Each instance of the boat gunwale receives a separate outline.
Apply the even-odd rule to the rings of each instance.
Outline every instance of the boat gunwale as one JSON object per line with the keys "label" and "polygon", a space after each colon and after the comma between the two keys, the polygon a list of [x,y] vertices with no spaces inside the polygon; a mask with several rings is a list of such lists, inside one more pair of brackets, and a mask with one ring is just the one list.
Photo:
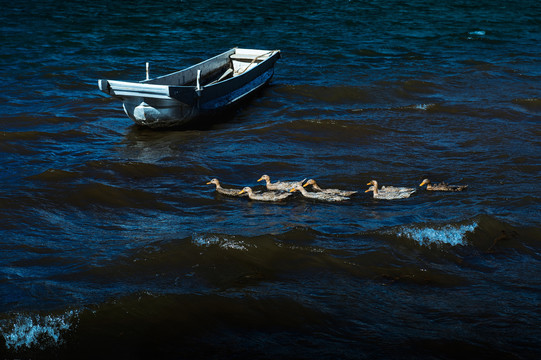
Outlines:
{"label": "boat gunwale", "polygon": [[[255,74],[254,70],[260,68],[276,57],[280,58],[280,50],[261,50],[233,48],[229,50],[204,61],[193,65],[187,68],[155,78],[141,81],[134,81],[112,80],[103,79],[99,80],[99,89],[109,95],[120,98],[135,97],[168,98],[175,99],[182,102],[178,98],[171,96],[171,90],[175,89],[177,93],[181,92],[185,93],[196,92],[197,85],[171,85],[154,83],[156,80],[172,78],[179,76],[183,73],[187,73],[195,70],[205,64],[211,64],[221,57],[227,56],[228,59],[239,51],[256,51],[262,54],[254,54],[253,58],[246,57],[241,59],[253,60],[262,55],[270,54],[259,62],[253,67],[249,67],[240,74],[229,77],[220,81],[200,86],[201,93],[206,89],[210,90],[228,85],[233,82],[240,82],[251,74]],[[107,85],[108,91],[104,91],[105,82]]]}
{"label": "boat gunwale", "polygon": [[[153,85],[170,87],[188,89],[192,89],[196,88],[196,85],[168,85],[156,83],[145,83],[148,81],[153,81],[169,77],[193,70],[202,65],[208,63],[212,60],[215,60],[233,51],[233,53],[228,55],[228,59],[231,55],[235,55],[237,50],[253,50],[251,49],[244,49],[234,48],[212,58],[178,71],[155,78],[138,82],[131,82],[127,81],[127,83]],[[256,63],[256,66],[249,68],[240,74],[233,76],[217,82],[204,85],[201,86],[201,89],[209,88],[221,84],[229,82],[234,79],[240,78],[249,73],[253,70],[259,67],[276,56],[280,56],[280,50],[257,50],[263,53],[253,58],[267,54],[271,54],[268,57]],[[254,60],[248,57],[234,59],[238,61],[241,59]]]}

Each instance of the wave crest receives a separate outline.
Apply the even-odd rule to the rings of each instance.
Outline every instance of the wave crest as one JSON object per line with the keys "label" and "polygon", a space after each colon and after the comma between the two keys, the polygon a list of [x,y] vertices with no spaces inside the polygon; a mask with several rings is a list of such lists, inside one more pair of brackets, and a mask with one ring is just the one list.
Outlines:
{"label": "wave crest", "polygon": [[232,238],[230,239],[226,238],[222,238],[216,235],[207,235],[197,234],[192,236],[192,243],[197,246],[202,247],[218,246],[223,249],[230,249],[244,251],[248,251],[247,245],[245,242]]}
{"label": "wave crest", "polygon": [[471,224],[458,225],[449,224],[441,227],[420,227],[416,226],[404,227],[399,227],[396,232],[396,236],[409,238],[415,241],[421,245],[440,244],[447,244],[452,246],[465,245],[466,235],[468,232],[472,232],[477,228],[478,224],[475,222]]}
{"label": "wave crest", "polygon": [[6,348],[17,350],[24,347],[29,348],[37,346],[42,349],[51,345],[59,345],[63,343],[62,335],[72,327],[73,319],[79,314],[75,311],[71,310],[59,315],[47,315],[43,316],[35,314],[19,314],[9,319],[0,322],[0,333],[4,336]]}

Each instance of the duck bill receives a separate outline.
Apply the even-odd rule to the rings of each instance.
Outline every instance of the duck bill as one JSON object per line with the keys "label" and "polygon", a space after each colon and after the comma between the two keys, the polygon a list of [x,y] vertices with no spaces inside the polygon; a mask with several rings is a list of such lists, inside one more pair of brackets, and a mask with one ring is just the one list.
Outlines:
{"label": "duck bill", "polygon": [[242,194],[245,193],[244,189],[242,190],[237,194],[240,195]]}
{"label": "duck bill", "polygon": [[366,193],[372,191],[372,189],[368,189],[364,192]]}
{"label": "duck bill", "polygon": [[264,180],[262,176],[261,178],[258,179],[257,182]]}

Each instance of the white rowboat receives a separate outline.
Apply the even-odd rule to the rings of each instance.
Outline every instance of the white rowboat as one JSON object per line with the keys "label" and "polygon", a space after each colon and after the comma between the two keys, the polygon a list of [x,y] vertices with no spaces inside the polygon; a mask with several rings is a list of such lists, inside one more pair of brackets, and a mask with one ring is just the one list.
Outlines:
{"label": "white rowboat", "polygon": [[280,50],[264,50],[234,48],[221,54],[180,71],[148,80],[148,66],[146,80],[138,82],[133,82],[99,79],[98,83],[99,89],[103,92],[122,101],[125,112],[136,124],[153,128],[179,127],[201,117],[215,113],[231,107],[247,96],[268,83],[274,74],[274,65],[280,57]]}

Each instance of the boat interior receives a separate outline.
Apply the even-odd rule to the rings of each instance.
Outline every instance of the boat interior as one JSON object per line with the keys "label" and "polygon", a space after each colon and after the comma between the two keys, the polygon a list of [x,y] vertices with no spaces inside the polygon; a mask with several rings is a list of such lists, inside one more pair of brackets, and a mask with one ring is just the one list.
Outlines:
{"label": "boat interior", "polygon": [[233,49],[215,57],[192,66],[186,69],[159,77],[143,81],[142,83],[149,84],[174,86],[201,87],[214,84],[242,74],[265,60],[274,53],[271,51],[247,50],[239,49]]}

